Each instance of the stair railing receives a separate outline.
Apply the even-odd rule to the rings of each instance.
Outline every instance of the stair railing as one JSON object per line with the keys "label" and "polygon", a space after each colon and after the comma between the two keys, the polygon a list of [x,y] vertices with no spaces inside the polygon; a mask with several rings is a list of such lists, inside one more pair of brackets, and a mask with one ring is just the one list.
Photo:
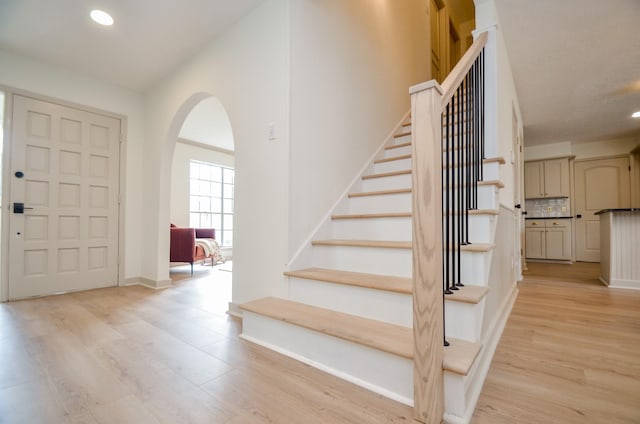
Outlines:
{"label": "stair railing", "polygon": [[477,207],[477,184],[482,178],[482,162],[484,155],[484,47],[487,41],[487,33],[481,33],[441,85],[433,80],[411,88],[412,140],[413,275],[414,387],[414,418],[425,423],[440,423],[444,413],[444,377],[442,368],[444,351],[444,293],[452,292],[462,286],[460,261],[462,246],[469,242],[469,211]]}

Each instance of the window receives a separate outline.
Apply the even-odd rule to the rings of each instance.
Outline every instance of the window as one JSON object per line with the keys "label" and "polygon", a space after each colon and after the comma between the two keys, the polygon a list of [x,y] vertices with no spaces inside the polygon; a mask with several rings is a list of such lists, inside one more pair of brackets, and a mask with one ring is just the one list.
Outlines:
{"label": "window", "polygon": [[233,239],[234,175],[234,169],[213,164],[191,160],[190,165],[190,226],[197,228],[214,228],[216,232],[216,238],[222,247],[231,247]]}

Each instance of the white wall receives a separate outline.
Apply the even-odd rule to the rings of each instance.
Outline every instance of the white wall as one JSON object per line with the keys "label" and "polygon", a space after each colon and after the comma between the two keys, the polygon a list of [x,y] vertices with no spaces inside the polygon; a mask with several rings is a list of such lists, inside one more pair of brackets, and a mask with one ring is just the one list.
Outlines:
{"label": "white wall", "polygon": [[171,187],[170,210],[170,222],[178,226],[187,227],[190,225],[189,213],[190,177],[190,161],[196,160],[234,168],[234,156],[220,151],[200,147],[178,140],[175,146],[171,168]]}
{"label": "white wall", "polygon": [[[146,154],[148,166],[146,176],[147,195],[144,214],[150,218],[144,224],[145,237],[158,248],[145,250],[143,272],[156,282],[168,279],[169,194],[165,189],[171,181],[170,169],[175,144],[181,125],[191,109],[200,101],[211,96],[217,97],[227,111],[232,126],[235,145],[235,191],[233,301],[237,303],[268,295],[286,296],[285,280],[282,274],[287,258],[288,151],[289,147],[288,122],[289,100],[289,9],[287,0],[267,0],[212,42],[195,57],[147,94],[146,101],[147,134]],[[267,128],[271,122],[277,127],[277,140],[267,140]]]}
{"label": "white wall", "polygon": [[410,86],[427,79],[429,72],[429,60],[427,0],[381,0],[373,2],[368,0],[292,0],[291,5],[291,151],[289,252],[293,254],[310,234],[364,164],[409,109],[410,99],[408,92]]}
{"label": "white wall", "polygon": [[144,200],[143,180],[144,170],[144,123],[143,100],[140,94],[60,68],[0,50],[0,84],[14,88],[126,116],[127,120],[125,124],[127,129],[126,152],[125,172],[125,220],[124,261],[124,278],[140,276],[141,253],[142,249],[140,225]]}

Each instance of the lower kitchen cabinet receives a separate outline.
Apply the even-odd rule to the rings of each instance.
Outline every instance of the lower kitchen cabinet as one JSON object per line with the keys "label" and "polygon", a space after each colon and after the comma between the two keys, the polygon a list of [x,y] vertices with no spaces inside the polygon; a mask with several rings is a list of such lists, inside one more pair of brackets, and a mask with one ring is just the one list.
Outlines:
{"label": "lower kitchen cabinet", "polygon": [[572,233],[571,220],[567,219],[530,219],[525,221],[525,258],[531,259],[572,260]]}

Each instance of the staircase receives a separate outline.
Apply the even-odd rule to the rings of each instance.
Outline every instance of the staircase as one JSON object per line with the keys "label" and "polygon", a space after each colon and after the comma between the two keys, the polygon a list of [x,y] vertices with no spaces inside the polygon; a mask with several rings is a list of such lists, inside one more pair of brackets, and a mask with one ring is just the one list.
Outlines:
{"label": "staircase", "polygon": [[[385,143],[367,169],[354,184],[299,256],[295,258],[286,274],[290,283],[288,299],[264,298],[243,304],[243,338],[277,351],[405,404],[414,406],[414,320],[412,191],[413,149],[411,116],[407,116],[398,126],[393,137]],[[483,178],[477,185],[478,207],[468,212],[469,244],[460,246],[460,278],[466,286],[444,297],[444,329],[449,346],[444,348],[443,357],[445,419],[450,422],[467,422],[471,415],[484,377],[478,365],[485,297],[489,289],[488,279],[498,206],[497,192],[502,186],[499,173],[503,158],[495,157],[481,160]],[[455,197],[462,187],[458,185],[444,188]]]}

